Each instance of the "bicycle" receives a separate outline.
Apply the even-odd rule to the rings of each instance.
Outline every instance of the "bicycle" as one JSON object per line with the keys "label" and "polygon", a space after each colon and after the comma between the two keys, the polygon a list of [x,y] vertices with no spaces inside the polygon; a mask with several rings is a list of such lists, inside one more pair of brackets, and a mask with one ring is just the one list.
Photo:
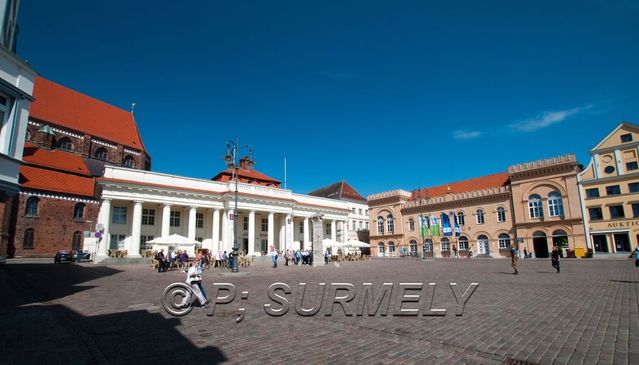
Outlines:
{"label": "bicycle", "polygon": [[[162,305],[165,310],[168,313],[174,316],[183,316],[189,313],[193,308],[193,301],[196,297],[193,292],[190,286],[184,283],[177,282],[167,286],[163,292],[161,299]],[[175,298],[179,296],[180,301],[176,303]]]}

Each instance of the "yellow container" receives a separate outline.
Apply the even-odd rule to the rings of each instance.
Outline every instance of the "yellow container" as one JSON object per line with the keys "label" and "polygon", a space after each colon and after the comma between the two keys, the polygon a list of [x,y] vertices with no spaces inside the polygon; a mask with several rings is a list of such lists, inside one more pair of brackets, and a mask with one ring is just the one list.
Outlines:
{"label": "yellow container", "polygon": [[585,248],[579,247],[578,247],[574,249],[575,255],[575,257],[585,257],[586,253],[585,252]]}

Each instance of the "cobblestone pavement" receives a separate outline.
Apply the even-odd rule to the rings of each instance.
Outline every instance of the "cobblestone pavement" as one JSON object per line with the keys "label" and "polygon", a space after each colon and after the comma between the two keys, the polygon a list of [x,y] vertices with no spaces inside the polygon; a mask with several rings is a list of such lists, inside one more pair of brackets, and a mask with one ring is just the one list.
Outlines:
{"label": "cobblestone pavement", "polygon": [[[272,269],[262,260],[238,275],[223,275],[216,269],[205,271],[204,283],[210,298],[215,295],[213,283],[228,282],[237,285],[237,297],[233,303],[217,306],[213,317],[205,315],[212,309],[194,308],[190,314],[179,318],[171,317],[161,309],[160,294],[168,284],[185,279],[181,272],[156,273],[147,265],[121,265],[113,266],[32,264],[8,265],[0,271],[0,287],[6,295],[0,307],[0,345],[4,364],[56,363],[185,363],[193,359],[205,364],[225,362],[255,364],[284,362],[402,364],[422,363],[445,364],[500,364],[513,359],[535,364],[639,364],[639,346],[629,346],[639,343],[639,275],[631,260],[563,260],[561,274],[557,274],[547,260],[520,260],[520,275],[511,275],[510,260],[476,259],[421,261],[414,259],[375,259],[367,262],[350,262],[319,267],[293,266]],[[371,282],[376,294],[384,283],[394,283],[393,299],[387,316],[346,316],[338,304],[334,306],[333,316],[325,316],[326,301],[317,315],[308,318],[298,315],[294,308],[301,281],[308,284],[304,307],[309,308],[321,298],[319,283],[353,283],[358,296],[352,301],[355,312],[363,291],[362,283]],[[395,316],[400,283],[426,283],[420,303],[405,303],[404,308],[428,308],[432,292],[428,283],[437,283],[432,308],[447,309],[446,316]],[[274,282],[284,282],[291,286],[289,313],[281,317],[269,317],[262,308],[265,303],[280,306],[267,298],[267,288]],[[456,282],[462,293],[473,281],[480,285],[467,302],[462,316],[455,316],[457,306],[449,282]],[[238,324],[235,320],[238,307],[246,307],[246,317]],[[248,299],[240,300],[240,291],[249,291]]]}

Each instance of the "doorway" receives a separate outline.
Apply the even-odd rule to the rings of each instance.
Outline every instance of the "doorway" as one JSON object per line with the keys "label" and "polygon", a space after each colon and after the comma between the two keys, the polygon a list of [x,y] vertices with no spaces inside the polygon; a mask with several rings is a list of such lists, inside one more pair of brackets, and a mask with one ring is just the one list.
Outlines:
{"label": "doorway", "polygon": [[549,256],[547,237],[545,233],[540,231],[538,231],[533,234],[533,244],[535,253],[535,257],[540,258],[548,258]]}
{"label": "doorway", "polygon": [[628,233],[615,233],[617,234],[613,234],[613,236],[615,247],[616,252],[630,252],[630,241]]}
{"label": "doorway", "polygon": [[490,250],[488,237],[484,235],[480,235],[478,238],[478,255],[490,255]]}
{"label": "doorway", "polygon": [[596,252],[608,253],[609,252],[607,240],[607,235],[603,234],[593,234],[592,236],[595,253]]}

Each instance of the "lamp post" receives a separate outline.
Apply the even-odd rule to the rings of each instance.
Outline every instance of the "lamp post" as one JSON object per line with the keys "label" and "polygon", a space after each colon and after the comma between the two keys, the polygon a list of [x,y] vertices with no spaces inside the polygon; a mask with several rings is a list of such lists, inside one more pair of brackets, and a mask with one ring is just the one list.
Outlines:
{"label": "lamp post", "polygon": [[249,153],[248,165],[250,168],[253,164],[253,151],[250,145],[239,146],[239,140],[234,141],[227,141],[227,151],[224,159],[228,168],[232,169],[232,180],[234,181],[235,189],[234,203],[233,224],[233,241],[231,267],[232,272],[236,273],[240,271],[237,264],[238,251],[239,249],[237,239],[237,216],[238,194],[238,168],[240,167],[237,162],[237,152],[243,149],[247,149]]}

